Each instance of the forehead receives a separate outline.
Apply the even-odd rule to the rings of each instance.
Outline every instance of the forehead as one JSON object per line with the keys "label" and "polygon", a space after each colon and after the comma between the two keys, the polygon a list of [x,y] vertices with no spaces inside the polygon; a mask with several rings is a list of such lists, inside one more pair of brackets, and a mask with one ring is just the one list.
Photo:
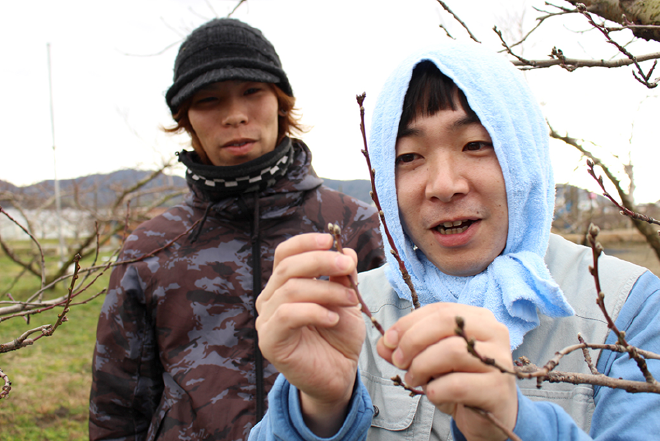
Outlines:
{"label": "forehead", "polygon": [[446,136],[453,136],[464,132],[468,130],[472,132],[477,130],[481,132],[481,135],[490,137],[488,133],[474,112],[467,112],[460,106],[453,110],[449,108],[439,110],[430,115],[426,115],[419,113],[409,123],[406,127],[401,129],[398,134],[397,140],[407,138],[427,137],[440,134]]}

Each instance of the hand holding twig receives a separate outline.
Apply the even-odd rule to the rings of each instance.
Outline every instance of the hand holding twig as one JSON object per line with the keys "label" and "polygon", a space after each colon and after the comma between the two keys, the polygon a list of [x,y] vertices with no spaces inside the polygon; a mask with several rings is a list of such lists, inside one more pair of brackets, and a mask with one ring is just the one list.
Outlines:
{"label": "hand holding twig", "polygon": [[[376,319],[371,313],[368,307],[360,294],[356,284],[352,277],[353,276],[349,276],[349,280],[352,288],[356,294],[359,301],[361,310],[371,321],[374,326],[379,332],[382,335],[384,335],[384,330],[380,324]],[[330,223],[329,222],[328,227],[329,232],[333,235],[334,239],[334,243],[336,248],[338,252],[344,254],[343,249],[341,238],[341,228],[337,225]]]}

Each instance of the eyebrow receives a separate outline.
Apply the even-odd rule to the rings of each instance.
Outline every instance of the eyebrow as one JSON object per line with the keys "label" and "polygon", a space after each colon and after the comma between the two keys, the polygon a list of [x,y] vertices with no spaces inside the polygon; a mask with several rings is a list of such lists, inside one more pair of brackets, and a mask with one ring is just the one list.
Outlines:
{"label": "eyebrow", "polygon": [[[480,120],[476,114],[471,112],[463,117],[453,122],[448,128],[448,130],[453,131],[469,125],[476,124],[481,124]],[[409,126],[402,130],[401,130],[396,139],[407,137],[414,137],[423,135],[423,130],[413,127]]]}

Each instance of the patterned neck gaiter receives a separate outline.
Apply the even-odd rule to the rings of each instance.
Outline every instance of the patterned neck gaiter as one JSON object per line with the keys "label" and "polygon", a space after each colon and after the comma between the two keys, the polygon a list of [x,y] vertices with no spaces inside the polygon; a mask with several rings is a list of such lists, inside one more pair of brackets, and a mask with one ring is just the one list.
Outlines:
{"label": "patterned neck gaiter", "polygon": [[260,192],[274,185],[279,179],[285,175],[294,158],[292,142],[290,138],[285,137],[273,151],[246,163],[233,166],[219,166],[202,164],[196,152],[184,150],[178,153],[179,160],[187,167],[186,180],[190,186],[198,189],[205,199],[211,202],[216,202],[229,197],[244,193]]}

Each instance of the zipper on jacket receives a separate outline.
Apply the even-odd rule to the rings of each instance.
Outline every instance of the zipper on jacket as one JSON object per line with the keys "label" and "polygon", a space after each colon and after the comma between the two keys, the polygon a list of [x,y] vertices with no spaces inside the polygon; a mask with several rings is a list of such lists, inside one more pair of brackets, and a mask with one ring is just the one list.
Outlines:
{"label": "zipper on jacket", "polygon": [[[255,322],[258,314],[256,308],[256,301],[261,289],[261,249],[259,225],[259,194],[255,191],[254,214],[253,226],[251,238],[252,242],[253,278],[253,296],[254,312]],[[263,370],[263,356],[259,348],[258,335],[255,328],[255,345],[254,349],[255,357],[256,385],[256,419],[257,423],[262,419],[265,413],[264,373]]]}

